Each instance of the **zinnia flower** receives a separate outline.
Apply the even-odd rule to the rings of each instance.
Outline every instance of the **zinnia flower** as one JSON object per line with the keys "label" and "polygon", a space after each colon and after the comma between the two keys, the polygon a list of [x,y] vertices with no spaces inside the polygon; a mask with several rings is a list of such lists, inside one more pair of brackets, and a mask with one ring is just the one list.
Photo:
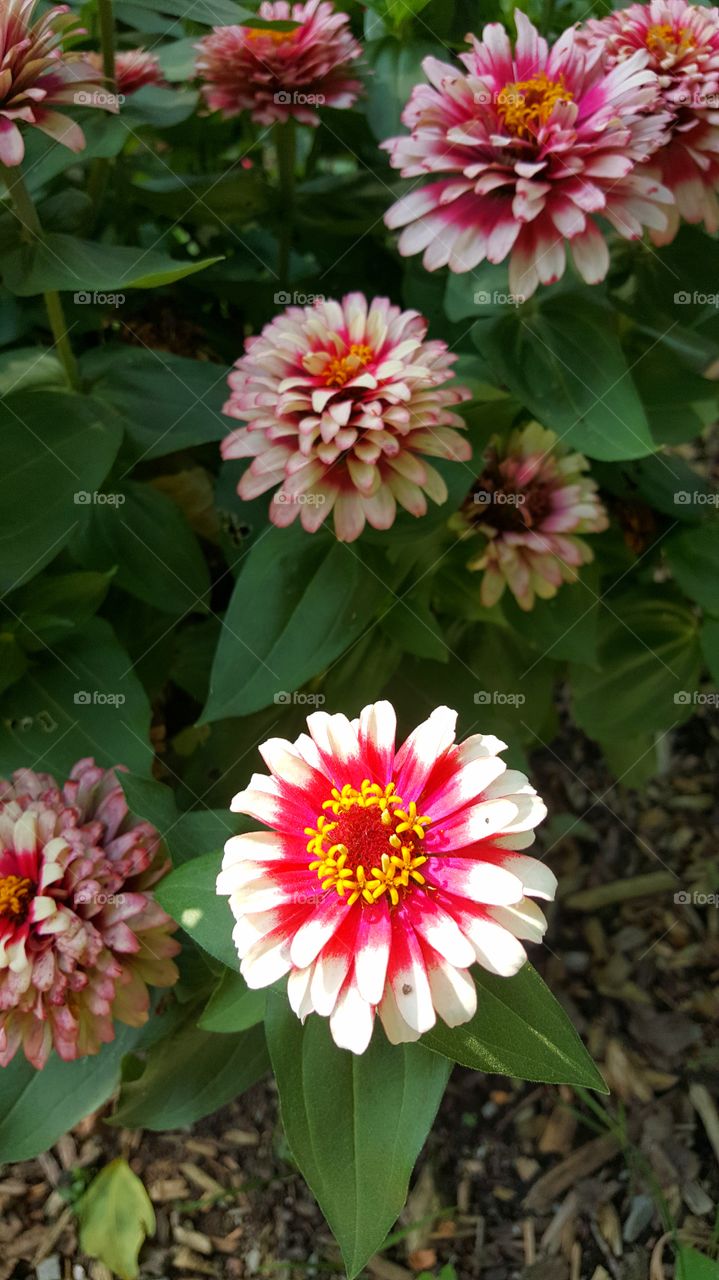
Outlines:
{"label": "zinnia flower", "polygon": [[455,745],[456,712],[441,706],[395,750],[396,713],[387,701],[365,707],[356,721],[318,711],[307,718],[308,732],[292,743],[275,737],[259,748],[270,773],[252,776],[249,789],[236,796],[231,806],[269,827],[229,839],[216,890],[228,896],[236,922],[233,934],[245,980],[251,988],[265,987],[288,974],[288,994],[293,1011],[302,1019],[312,1012],[328,1017],[335,1044],[361,1054],[370,1042],[376,1011],[392,1044],[415,1040],[435,1024],[437,1013],[451,1027],[469,1020],[476,1010],[476,988],[468,969],[476,961],[494,974],[514,975],[527,959],[519,938],[541,941],[547,922],[532,898],[553,898],[556,878],[540,861],[524,854],[546,809],[523,774],[507,768],[498,754],[506,745],[492,736],[476,734]]}
{"label": "zinnia flower", "polygon": [[348,542],[359,536],[366,523],[385,530],[394,522],[397,503],[417,517],[427,513],[426,494],[439,504],[447,499],[446,485],[436,470],[417,455],[467,460],[471,455],[470,444],[454,430],[465,425],[448,407],[471,397],[466,387],[445,387],[454,359],[443,341],[424,341],[428,324],[417,311],[402,311],[383,297],[369,303],[363,294],[354,292],[340,302],[322,299],[315,306],[291,307],[246,342],[246,352],[229,378],[231,393],[223,412],[249,423],[228,435],[221,448],[224,459],[254,457],[237,490],[243,499],[251,499],[280,484],[271,505],[271,521],[284,527],[299,514],[303,528],[313,533],[333,510],[337,538]]}
{"label": "zinnia flower", "polygon": [[534,422],[504,439],[492,442],[485,455],[485,467],[465,505],[450,522],[462,535],[481,534],[483,545],[479,553],[469,562],[469,569],[482,571],[481,602],[487,608],[498,602],[507,585],[523,610],[531,610],[536,598],[551,599],[562,583],[576,581],[578,567],[593,560],[592,548],[577,534],[606,530],[608,519],[593,480],[585,474],[589,465],[583,454],[562,452],[556,434]]}
{"label": "zinnia flower", "polygon": [[472,50],[461,56],[465,72],[429,56],[422,65],[431,84],[415,86],[402,118],[412,133],[381,144],[391,152],[391,164],[405,176],[448,175],[408,193],[386,213],[389,227],[405,227],[399,242],[400,253],[410,255],[424,250],[423,264],[430,271],[446,265],[454,272],[469,272],[485,259],[494,264],[509,258],[510,291],[528,298],[539,284],[558,281],[565,269],[567,242],[577,270],[588,284],[602,280],[608,268],[608,249],[594,218],[599,213],[625,238],[640,238],[644,225],[663,229],[667,218],[658,203],[672,198],[654,177],[635,169],[663,140],[667,116],[644,114],[656,99],[656,76],[645,65],[649,54],[639,52],[606,73],[597,53],[587,54],[573,28],[568,29],[550,50],[523,12],[516,11],[517,39],[514,55],[504,27],[493,23],[484,28],[482,42],[472,36]]}
{"label": "zinnia flower", "polygon": [[359,80],[351,78],[350,64],[361,56],[361,47],[350,32],[348,14],[334,11],[332,4],[315,0],[292,5],[285,0],[263,0],[257,16],[266,21],[295,22],[296,26],[289,30],[234,25],[216,28],[198,43],[197,73],[206,81],[201,90],[209,107],[230,118],[248,109],[256,122],[267,125],[293,117],[303,124],[319,125],[316,106],[351,107],[362,87]]}
{"label": "zinnia flower", "polygon": [[676,204],[667,206],[668,227],[652,231],[652,239],[659,244],[670,243],[678,229],[680,217],[691,223],[703,223],[712,234],[719,229],[719,204],[716,193],[719,182],[719,12],[717,8],[689,4],[682,0],[651,0],[650,5],[634,4],[600,19],[589,20],[585,37],[591,50],[600,51],[604,65],[610,68],[625,62],[640,50],[649,55],[649,66],[657,73],[659,90],[651,110],[669,112],[670,132],[666,143],[651,158],[649,171],[671,191]]}
{"label": "zinnia flower", "polygon": [[80,30],[77,17],[69,13],[67,6],[57,6],[48,10],[31,26],[29,20],[37,0],[5,0],[0,11],[0,163],[11,167],[21,164],[24,154],[24,141],[18,124],[33,125],[73,151],[81,151],[85,144],[83,132],[75,122],[51,108],[57,105],[92,105],[115,109],[102,95],[94,102],[94,93],[102,83],[101,74],[85,54],[64,53],[59,46],[66,35]]}
{"label": "zinnia flower", "polygon": [[171,935],[175,926],[153,898],[150,887],[168,867],[159,849],[159,833],[147,822],[133,822],[114,770],[105,771],[86,758],[78,762],[61,788],[51,776],[24,769],[15,772],[12,782],[0,780],[0,1066],[6,1066],[21,1046],[32,1065],[43,1067],[53,1046],[64,1061],[95,1053],[114,1037],[113,1019],[138,1027],[147,1020],[149,1004],[148,984],[170,987],[179,976],[171,958],[180,948]]}
{"label": "zinnia flower", "polygon": [[[115,55],[115,87],[119,97],[128,97],[147,85],[165,85],[158,57],[151,52],[140,48],[117,51]],[[87,55],[95,67],[102,72],[103,68],[102,54],[92,53]]]}

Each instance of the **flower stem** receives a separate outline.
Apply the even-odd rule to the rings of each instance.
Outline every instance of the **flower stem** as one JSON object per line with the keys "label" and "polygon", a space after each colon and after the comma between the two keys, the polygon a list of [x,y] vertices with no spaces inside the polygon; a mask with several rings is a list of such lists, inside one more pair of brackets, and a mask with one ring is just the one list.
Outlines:
{"label": "flower stem", "polygon": [[115,87],[115,27],[112,0],[98,0],[98,9],[103,65],[103,71],[107,84],[108,91],[113,92]]}
{"label": "flower stem", "polygon": [[[61,299],[57,291],[45,291],[43,296],[56,351],[64,369],[68,383],[72,389],[77,390],[80,385],[79,371],[70,342]],[[37,211],[19,170],[5,168],[4,175],[7,187],[17,217],[22,227],[22,238],[29,243],[42,238],[42,228]]]}
{"label": "flower stem", "polygon": [[276,124],[274,132],[279,178],[279,190],[281,201],[281,216],[279,238],[278,272],[281,286],[286,287],[289,281],[289,267],[293,236],[296,146],[295,121],[291,116],[285,122]]}

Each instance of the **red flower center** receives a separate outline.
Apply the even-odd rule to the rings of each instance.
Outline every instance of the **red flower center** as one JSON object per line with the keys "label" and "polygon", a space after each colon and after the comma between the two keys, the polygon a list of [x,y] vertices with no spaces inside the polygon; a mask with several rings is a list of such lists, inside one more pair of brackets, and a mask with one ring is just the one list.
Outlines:
{"label": "red flower center", "polygon": [[418,816],[415,801],[405,805],[392,782],[383,787],[364,778],[359,791],[347,783],[341,790],[333,789],[331,798],[323,803],[323,809],[332,811],[334,819],[322,814],[318,817],[316,828],[306,828],[305,833],[311,837],[306,849],[314,856],[309,868],[315,870],[324,890],[333,889],[351,905],[359,900],[370,906],[387,893],[391,906],[396,906],[404,894],[416,885],[425,885],[425,879],[418,869],[428,860],[420,850],[430,818]]}
{"label": "red flower center", "polygon": [[29,908],[33,887],[30,879],[14,875],[10,875],[0,879],[0,917],[10,918],[19,921],[23,920]]}

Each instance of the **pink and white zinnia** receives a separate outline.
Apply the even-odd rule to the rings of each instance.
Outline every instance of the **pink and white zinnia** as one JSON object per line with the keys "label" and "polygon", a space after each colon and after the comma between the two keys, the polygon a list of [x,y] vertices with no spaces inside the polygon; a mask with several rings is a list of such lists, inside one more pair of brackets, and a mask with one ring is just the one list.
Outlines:
{"label": "pink and white zinnia", "polygon": [[332,512],[337,539],[350,542],[360,535],[366,523],[382,531],[392,526],[398,504],[417,517],[427,513],[426,494],[439,504],[448,497],[444,480],[425,458],[429,456],[465,461],[471,456],[470,443],[457,433],[466,424],[451,408],[471,395],[465,387],[444,385],[453,377],[451,367],[456,359],[442,340],[426,341],[427,323],[417,311],[402,311],[381,296],[369,302],[362,293],[351,293],[339,301],[325,299],[312,306],[291,306],[251,339],[229,378],[231,393],[223,412],[248,424],[233,431],[221,445],[224,459],[253,458],[238,485],[240,498],[251,499],[278,486],[270,507],[271,522],[284,528],[299,516],[304,530],[314,533]]}
{"label": "pink and white zinnia", "polygon": [[567,243],[578,271],[587,283],[598,283],[608,271],[608,249],[594,218],[601,214],[623,238],[640,238],[644,225],[662,230],[667,222],[659,202],[671,203],[672,197],[655,176],[636,169],[664,140],[668,116],[660,111],[646,114],[655,103],[657,78],[647,65],[648,51],[639,51],[607,72],[601,61],[601,50],[588,51],[574,28],[567,29],[551,49],[522,12],[516,11],[517,41],[514,51],[501,24],[486,25],[481,40],[471,36],[472,50],[462,55],[463,71],[429,56],[422,65],[430,83],[415,86],[402,118],[412,134],[385,141],[393,166],[408,178],[440,177],[408,193],[386,213],[390,228],[405,227],[398,246],[404,256],[424,251],[423,265],[430,271],[447,265],[454,272],[471,272],[480,262],[500,263],[509,256],[510,291],[529,297],[540,283],[551,284],[565,271]]}
{"label": "pink and white zinnia", "polygon": [[533,898],[553,898],[557,880],[545,865],[524,853],[547,810],[523,774],[506,768],[498,753],[506,746],[495,737],[477,734],[455,744],[456,712],[440,706],[395,749],[396,716],[388,701],[366,706],[356,721],[318,711],[307,718],[308,731],[293,742],[273,738],[259,748],[270,773],[252,776],[249,789],[236,796],[231,807],[268,827],[229,839],[216,891],[228,897],[236,922],[233,934],[245,980],[252,989],[267,986],[288,974],[288,994],[293,1011],[302,1019],[314,1012],[328,1018],[335,1044],[361,1054],[369,1044],[377,1012],[391,1043],[411,1042],[434,1026],[438,1014],[450,1027],[468,1021],[476,1010],[477,994],[469,969],[476,961],[494,974],[513,975],[527,959],[520,939],[541,941],[547,922]]}

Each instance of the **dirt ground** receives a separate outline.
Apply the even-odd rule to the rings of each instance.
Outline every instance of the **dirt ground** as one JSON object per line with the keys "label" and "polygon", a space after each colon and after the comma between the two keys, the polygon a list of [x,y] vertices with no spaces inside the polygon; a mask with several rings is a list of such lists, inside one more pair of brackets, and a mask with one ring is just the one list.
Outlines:
{"label": "dirt ground", "polygon": [[[407,1206],[388,1247],[369,1264],[366,1274],[380,1280],[408,1280],[424,1270],[448,1280],[672,1280],[672,1234],[714,1255],[719,1239],[719,1037],[719,919],[716,782],[719,765],[719,717],[711,707],[681,729],[667,746],[665,772],[641,794],[615,787],[590,742],[572,730],[533,758],[533,778],[554,814],[542,839],[547,858],[559,877],[561,894],[550,915],[549,946],[534,960],[574,1020],[613,1090],[607,1099],[455,1069],[430,1138],[417,1166]],[[277,1277],[281,1280],[341,1276],[338,1253],[314,1201],[294,1168],[281,1132],[275,1088],[267,1081],[191,1131],[156,1134],[111,1129],[100,1116],[91,1117],[41,1159],[4,1168],[0,1175],[0,1280],[37,1275],[39,1280],[108,1280],[107,1270],[79,1254],[71,1198],[83,1178],[117,1154],[125,1155],[147,1186],[157,1211],[157,1234],[142,1249],[141,1274],[147,1277]]]}

